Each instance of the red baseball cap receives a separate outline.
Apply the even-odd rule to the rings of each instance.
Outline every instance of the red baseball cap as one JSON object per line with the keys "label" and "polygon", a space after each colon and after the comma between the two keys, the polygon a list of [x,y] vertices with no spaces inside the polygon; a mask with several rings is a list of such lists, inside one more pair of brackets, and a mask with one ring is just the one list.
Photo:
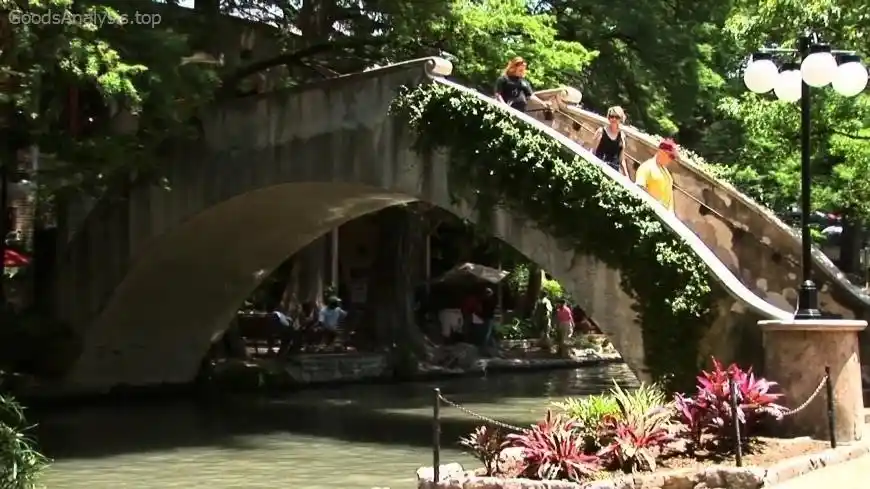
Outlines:
{"label": "red baseball cap", "polygon": [[670,155],[671,157],[676,158],[677,156],[677,145],[672,139],[668,138],[661,141],[658,146],[658,149]]}

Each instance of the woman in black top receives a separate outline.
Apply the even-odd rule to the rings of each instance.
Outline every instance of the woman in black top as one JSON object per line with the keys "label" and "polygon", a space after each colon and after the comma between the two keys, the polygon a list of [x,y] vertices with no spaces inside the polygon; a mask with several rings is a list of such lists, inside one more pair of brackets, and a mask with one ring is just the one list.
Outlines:
{"label": "woman in black top", "polygon": [[621,124],[625,119],[625,115],[623,110],[620,106],[609,107],[607,113],[608,125],[600,128],[595,133],[592,144],[593,151],[596,157],[597,157],[622,174],[627,176],[629,175],[625,160],[625,139],[621,129]]}
{"label": "woman in black top", "polygon": [[508,64],[503,73],[496,81],[495,94],[495,98],[517,110],[525,112],[529,100],[534,100],[544,105],[549,105],[534,95],[532,87],[525,77],[527,68],[527,64],[522,57],[514,57]]}

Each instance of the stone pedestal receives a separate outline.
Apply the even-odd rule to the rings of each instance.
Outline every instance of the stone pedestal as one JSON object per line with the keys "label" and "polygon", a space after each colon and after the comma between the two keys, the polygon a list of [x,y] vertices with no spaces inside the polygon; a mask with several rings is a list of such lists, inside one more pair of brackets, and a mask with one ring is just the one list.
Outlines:
{"label": "stone pedestal", "polygon": [[[867,322],[855,320],[767,320],[758,322],[764,334],[765,366],[763,375],[770,380],[778,382],[785,395],[783,403],[792,410],[801,405],[813,394],[824,375],[826,366],[830,367],[834,395],[835,433],[838,443],[847,443],[860,440],[863,435],[864,420],[858,333],[867,327]],[[823,440],[828,440],[827,396],[824,386],[818,396],[803,410],[783,420],[782,426],[789,436],[808,436]]]}

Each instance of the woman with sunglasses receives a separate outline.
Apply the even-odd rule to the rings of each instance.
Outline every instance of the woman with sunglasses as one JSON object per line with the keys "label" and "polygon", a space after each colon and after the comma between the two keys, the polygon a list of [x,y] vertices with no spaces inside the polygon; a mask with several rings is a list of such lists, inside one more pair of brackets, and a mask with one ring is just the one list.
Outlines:
{"label": "woman with sunglasses", "polygon": [[549,108],[550,104],[538,98],[534,93],[531,85],[526,78],[527,62],[521,57],[513,57],[504,70],[502,75],[497,79],[495,89],[495,98],[500,101],[521,112],[525,112],[529,101],[533,100]]}
{"label": "woman with sunglasses", "polygon": [[621,128],[621,124],[625,119],[625,114],[622,108],[618,106],[614,106],[609,108],[607,112],[608,124],[598,129],[594,135],[591,147],[594,148],[593,153],[597,157],[622,174],[627,176],[629,175],[625,160],[625,138]]}

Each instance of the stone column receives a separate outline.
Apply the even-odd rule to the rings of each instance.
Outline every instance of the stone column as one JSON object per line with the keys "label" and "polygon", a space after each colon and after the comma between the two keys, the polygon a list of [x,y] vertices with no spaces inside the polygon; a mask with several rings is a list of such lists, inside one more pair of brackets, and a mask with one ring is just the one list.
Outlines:
{"label": "stone column", "polygon": [[[830,367],[834,396],[835,434],[838,443],[848,443],[861,440],[863,436],[864,418],[858,333],[867,327],[867,321],[851,320],[792,320],[775,320],[758,321],[764,335],[765,365],[765,378],[778,382],[785,395],[784,404],[793,409],[804,403],[814,392],[824,376],[826,366]],[[783,420],[782,428],[787,434],[795,436],[808,436],[825,441],[829,437],[826,390],[823,386],[821,392],[805,409]]]}
{"label": "stone column", "polygon": [[330,233],[330,246],[329,250],[330,264],[330,285],[333,289],[335,295],[339,296],[339,270],[340,248],[339,242],[340,232],[340,227],[335,227]]}
{"label": "stone column", "polygon": [[323,291],[323,285],[325,262],[325,258],[327,247],[326,236],[321,236],[308,245],[300,251],[298,257],[299,275],[300,301],[304,302],[315,301],[322,301]]}

